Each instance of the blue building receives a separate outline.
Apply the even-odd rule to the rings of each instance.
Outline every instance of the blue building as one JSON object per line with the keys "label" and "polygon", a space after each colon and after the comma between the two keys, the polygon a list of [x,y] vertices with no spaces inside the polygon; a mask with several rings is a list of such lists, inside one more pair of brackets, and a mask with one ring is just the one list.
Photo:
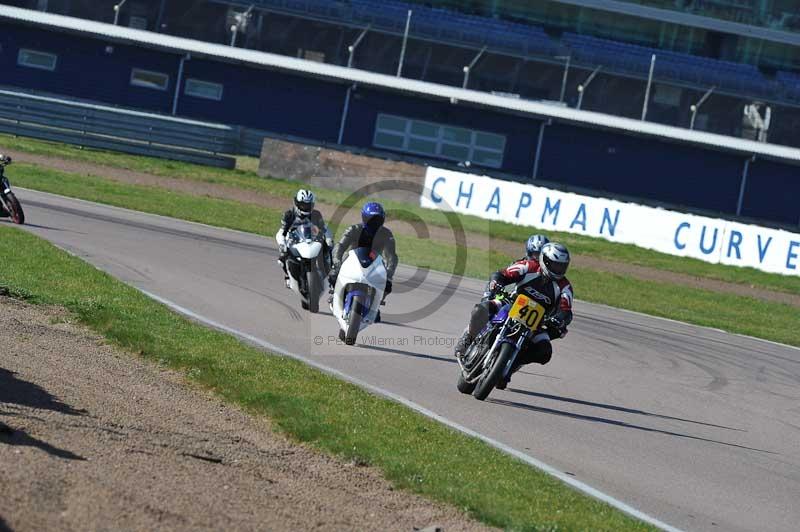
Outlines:
{"label": "blue building", "polygon": [[775,224],[796,227],[800,221],[799,150],[592,113],[281,56],[10,7],[0,5],[0,63],[5,87],[258,129],[272,136],[449,166],[468,161],[478,171],[519,180],[541,179],[546,185],[669,205],[701,212],[763,220]]}

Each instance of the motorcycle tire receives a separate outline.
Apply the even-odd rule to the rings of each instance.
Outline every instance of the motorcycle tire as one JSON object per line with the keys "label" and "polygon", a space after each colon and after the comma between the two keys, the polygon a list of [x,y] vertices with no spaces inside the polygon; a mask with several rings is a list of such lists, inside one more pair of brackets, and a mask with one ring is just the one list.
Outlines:
{"label": "motorcycle tire", "polygon": [[512,344],[504,343],[499,348],[499,352],[494,362],[487,375],[478,381],[474,391],[472,393],[475,398],[482,401],[486,399],[494,388],[499,379],[501,378],[504,370],[512,356],[515,348]]}
{"label": "motorcycle tire", "polygon": [[9,192],[6,196],[7,202],[10,209],[9,215],[11,220],[16,224],[21,225],[25,223],[25,215],[20,203],[16,197],[13,192]]}
{"label": "motorcycle tire", "polygon": [[458,379],[457,387],[458,391],[464,394],[472,394],[476,386],[476,383],[468,383],[464,378],[463,373],[460,373]]}
{"label": "motorcycle tire", "polygon": [[354,296],[351,303],[349,320],[347,330],[345,334],[345,345],[354,345],[357,339],[357,335],[360,329],[360,325],[362,318],[362,313],[361,315],[363,305],[361,296]]}
{"label": "motorcycle tire", "polygon": [[313,271],[306,272],[307,278],[307,309],[312,313],[319,313],[319,302],[321,291],[321,280],[317,272]]}

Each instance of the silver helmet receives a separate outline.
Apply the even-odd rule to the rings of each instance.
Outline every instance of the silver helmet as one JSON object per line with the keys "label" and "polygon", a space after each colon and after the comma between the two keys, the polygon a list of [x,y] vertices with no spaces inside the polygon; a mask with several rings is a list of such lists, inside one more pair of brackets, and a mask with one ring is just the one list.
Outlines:
{"label": "silver helmet", "polygon": [[570,263],[570,253],[564,245],[557,243],[549,243],[542,247],[540,265],[542,273],[547,277],[554,280],[560,280],[564,278]]}

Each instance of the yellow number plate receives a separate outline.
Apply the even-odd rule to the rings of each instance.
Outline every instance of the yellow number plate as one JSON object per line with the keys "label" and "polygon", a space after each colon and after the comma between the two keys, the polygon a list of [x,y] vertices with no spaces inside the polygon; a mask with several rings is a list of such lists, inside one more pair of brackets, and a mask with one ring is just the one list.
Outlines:
{"label": "yellow number plate", "polygon": [[535,332],[538,328],[540,323],[544,317],[545,311],[544,307],[530,298],[524,295],[519,295],[516,299],[509,312],[509,316],[513,319],[523,324]]}

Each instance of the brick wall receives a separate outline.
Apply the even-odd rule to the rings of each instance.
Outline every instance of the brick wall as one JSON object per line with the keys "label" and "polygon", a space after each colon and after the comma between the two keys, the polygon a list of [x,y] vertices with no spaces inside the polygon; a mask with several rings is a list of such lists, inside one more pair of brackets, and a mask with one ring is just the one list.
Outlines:
{"label": "brick wall", "polygon": [[313,186],[352,191],[358,190],[367,185],[392,180],[401,180],[410,184],[411,190],[393,190],[380,192],[377,197],[417,203],[423,187],[426,170],[425,166],[396,161],[280,140],[265,138],[258,171],[259,175],[301,181]]}

